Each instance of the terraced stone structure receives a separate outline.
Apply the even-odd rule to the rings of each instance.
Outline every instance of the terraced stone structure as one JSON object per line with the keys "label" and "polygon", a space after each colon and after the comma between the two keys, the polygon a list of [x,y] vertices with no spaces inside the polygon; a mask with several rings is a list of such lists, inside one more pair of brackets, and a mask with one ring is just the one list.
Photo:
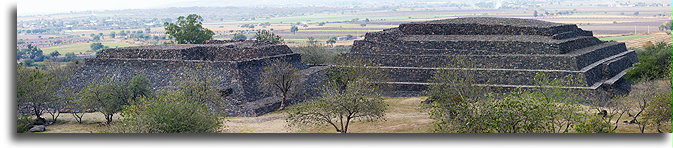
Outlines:
{"label": "terraced stone structure", "polygon": [[[315,76],[325,67],[309,67],[301,62],[300,55],[292,52],[286,45],[274,44],[262,41],[208,41],[204,44],[160,45],[116,48],[108,49],[103,51],[94,58],[86,59],[85,64],[76,74],[66,86],[71,87],[75,90],[79,90],[92,81],[99,80],[105,77],[112,77],[125,81],[138,74],[144,74],[152,83],[152,89],[157,90],[166,88],[170,89],[175,87],[174,83],[178,80],[183,79],[188,72],[193,72],[197,66],[201,66],[200,74],[213,76],[217,82],[218,88],[223,99],[228,99],[231,103],[229,114],[235,116],[255,116],[270,112],[279,106],[280,99],[260,90],[259,81],[259,76],[263,72],[263,68],[275,60],[287,62],[299,69],[302,75],[301,82],[305,82],[306,87],[314,87],[321,78]],[[305,97],[306,92],[299,92],[287,102],[302,101]]]}
{"label": "terraced stone structure", "polygon": [[636,55],[634,51],[627,50],[624,43],[602,41],[593,36],[592,32],[583,30],[572,24],[563,24],[527,19],[475,17],[473,18],[461,18],[401,24],[396,28],[387,29],[380,32],[367,33],[364,40],[355,41],[354,45],[350,53],[342,55],[347,58],[358,59],[372,62],[379,65],[391,75],[392,81],[387,83],[394,86],[395,96],[401,96],[417,93],[426,89],[434,72],[441,67],[456,70],[449,62],[459,59],[474,64],[476,68],[468,69],[476,72],[480,86],[493,87],[502,90],[509,90],[520,87],[525,88],[536,87],[533,79],[537,73],[544,73],[553,78],[559,78],[569,75],[574,75],[584,83],[569,86],[564,88],[587,90],[591,92],[598,92],[605,97],[629,92],[629,85],[622,80],[626,69],[636,62]]}

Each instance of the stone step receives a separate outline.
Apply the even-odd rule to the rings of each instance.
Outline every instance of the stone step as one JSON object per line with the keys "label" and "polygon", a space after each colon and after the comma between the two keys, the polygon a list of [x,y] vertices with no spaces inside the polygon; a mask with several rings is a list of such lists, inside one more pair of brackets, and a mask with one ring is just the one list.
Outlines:
{"label": "stone step", "polygon": [[590,64],[613,55],[626,51],[626,48],[623,43],[613,42],[608,42],[581,49],[571,53],[558,55],[550,55],[546,54],[542,55],[514,54],[486,55],[474,55],[470,54],[460,55],[415,54],[369,54],[349,53],[343,54],[343,57],[348,58],[364,60],[376,64],[384,66],[401,67],[446,67],[449,62],[453,62],[454,59],[463,60],[475,64],[475,67],[482,68],[513,69],[531,69],[554,70],[579,70]]}
{"label": "stone step", "polygon": [[[634,51],[626,51],[619,54],[603,59],[585,67],[580,70],[552,70],[530,69],[506,69],[484,68],[446,68],[445,70],[453,71],[466,70],[473,71],[477,81],[482,84],[515,85],[531,85],[537,83],[534,79],[538,73],[543,73],[552,78],[562,78],[569,75],[579,79],[583,83],[577,84],[580,87],[587,86],[614,76],[619,72],[624,70],[634,63],[635,53]],[[441,70],[441,68],[404,67],[400,67],[380,66],[381,70],[388,73],[389,77],[394,78],[390,81],[399,82],[412,82],[427,83],[432,77],[437,70]]]}
{"label": "stone step", "polygon": [[571,24],[565,24],[548,22],[536,20],[509,18],[492,18],[485,17],[481,18],[462,18],[442,20],[422,22],[416,22],[401,24],[398,29],[406,34],[429,35],[441,34],[442,35],[462,34],[481,35],[497,34],[518,35],[541,35],[550,36],[565,32],[579,30],[578,26]]}
{"label": "stone step", "polygon": [[604,42],[592,36],[581,36],[559,40],[550,39],[550,37],[536,36],[544,39],[539,39],[531,41],[523,40],[527,38],[535,38],[530,36],[519,36],[515,35],[509,36],[478,36],[452,35],[448,36],[444,35],[438,36],[407,36],[401,37],[397,40],[390,42],[375,42],[364,40],[354,42],[354,45],[351,52],[358,53],[380,53],[384,54],[399,53],[408,53],[408,50],[437,49],[465,50],[472,51],[483,50],[489,53],[512,54],[563,54],[571,52],[575,50],[599,44]]}
{"label": "stone step", "polygon": [[[613,97],[619,95],[627,94],[630,89],[629,85],[625,81],[623,77],[627,70],[623,70],[616,75],[606,80],[602,80],[588,86],[555,87],[551,86],[546,88],[554,88],[569,89],[573,91],[581,92],[586,97],[601,97],[608,98]],[[381,82],[386,84],[390,91],[391,92],[384,92],[385,95],[391,97],[400,97],[400,94],[406,94],[402,97],[414,97],[407,94],[414,94],[417,96],[423,96],[427,95],[423,91],[427,90],[432,83],[424,82]],[[513,85],[491,84],[475,84],[475,86],[488,87],[491,91],[500,93],[513,91],[517,89],[533,89],[538,88],[541,86],[531,85]]]}

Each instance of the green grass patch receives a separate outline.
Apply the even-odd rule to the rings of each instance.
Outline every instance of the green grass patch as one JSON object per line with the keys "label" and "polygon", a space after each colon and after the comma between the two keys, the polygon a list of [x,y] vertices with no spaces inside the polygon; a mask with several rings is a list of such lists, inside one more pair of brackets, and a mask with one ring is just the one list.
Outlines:
{"label": "green grass patch", "polygon": [[[56,46],[40,48],[43,50],[43,53],[46,54],[50,53],[54,51],[57,51],[62,54],[69,53],[78,53],[87,51],[92,49],[90,47],[91,43],[77,43],[73,44],[69,44]],[[111,48],[122,47],[138,46],[140,45],[131,44],[120,42],[100,42],[105,46],[107,46]]]}
{"label": "green grass patch", "polygon": [[629,36],[623,36],[611,37],[607,37],[599,38],[600,40],[605,41],[616,41],[629,40],[643,38],[655,36],[656,35],[633,35]]}

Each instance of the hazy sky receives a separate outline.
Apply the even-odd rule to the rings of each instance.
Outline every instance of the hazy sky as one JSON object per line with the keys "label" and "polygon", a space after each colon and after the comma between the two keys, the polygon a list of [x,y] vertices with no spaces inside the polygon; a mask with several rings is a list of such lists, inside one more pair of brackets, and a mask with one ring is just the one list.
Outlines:
{"label": "hazy sky", "polygon": [[363,3],[384,4],[406,3],[412,1],[449,1],[453,2],[468,1],[475,1],[473,0],[20,0],[17,5],[17,12],[19,16],[42,14],[46,14],[66,12],[77,11],[102,10],[138,9],[177,7],[191,7],[195,6],[208,7],[239,6],[237,7],[264,6],[282,6],[286,7],[299,6],[325,6],[330,7],[345,4]]}
{"label": "hazy sky", "polygon": [[64,12],[77,11],[102,10],[134,9],[153,8],[160,8],[164,7],[173,6],[176,4],[188,2],[197,1],[198,0],[22,0],[17,2],[17,14],[21,16],[22,15],[47,14]]}

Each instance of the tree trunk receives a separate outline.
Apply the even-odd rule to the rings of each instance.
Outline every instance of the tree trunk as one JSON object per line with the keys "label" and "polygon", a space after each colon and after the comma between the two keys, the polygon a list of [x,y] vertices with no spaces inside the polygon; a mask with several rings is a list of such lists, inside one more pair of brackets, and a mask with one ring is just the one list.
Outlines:
{"label": "tree trunk", "polygon": [[280,107],[276,110],[280,111],[278,110],[283,110],[285,106],[286,98],[286,94],[284,93],[282,98],[281,100]]}

